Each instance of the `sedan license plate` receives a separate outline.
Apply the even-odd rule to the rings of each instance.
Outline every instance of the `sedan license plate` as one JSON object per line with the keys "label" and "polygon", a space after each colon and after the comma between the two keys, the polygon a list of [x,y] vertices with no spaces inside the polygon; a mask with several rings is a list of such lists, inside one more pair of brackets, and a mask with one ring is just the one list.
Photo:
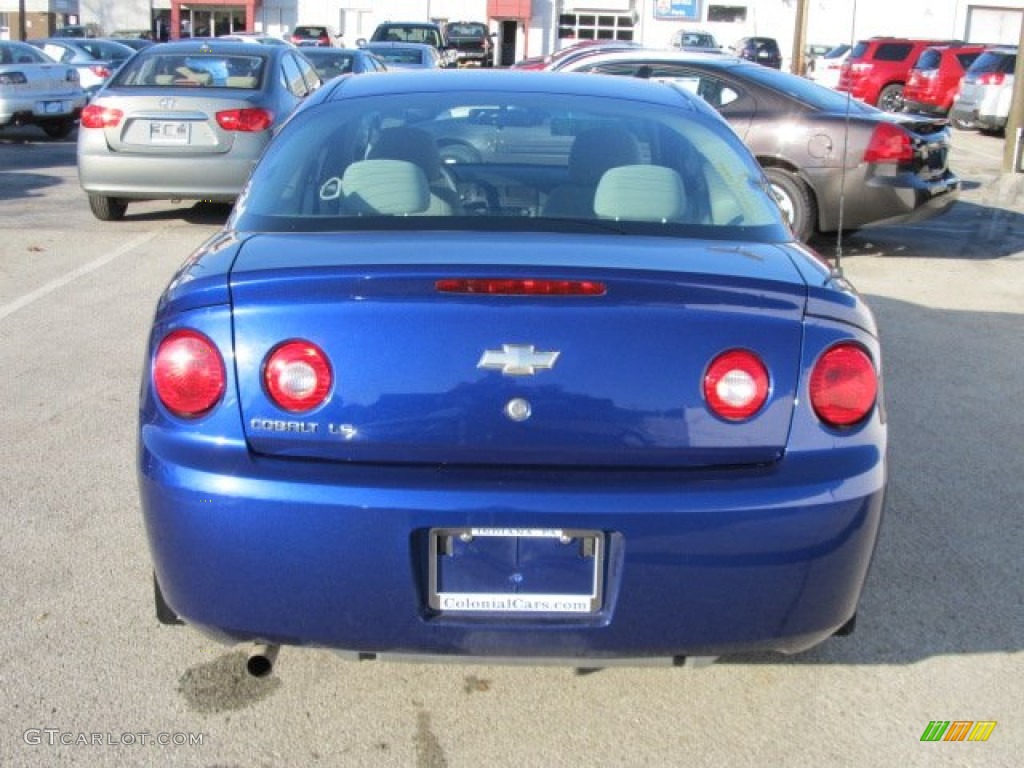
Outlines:
{"label": "sedan license plate", "polygon": [[36,103],[35,113],[42,115],[55,115],[66,114],[71,111],[69,103],[64,101],[45,101]]}
{"label": "sedan license plate", "polygon": [[597,613],[601,607],[605,552],[604,537],[602,532],[564,529],[447,528],[430,530],[429,601],[431,609],[452,614],[585,615]]}
{"label": "sedan license plate", "polygon": [[188,144],[190,137],[190,123],[186,121],[160,121],[154,120],[149,122],[149,141],[153,144]]}

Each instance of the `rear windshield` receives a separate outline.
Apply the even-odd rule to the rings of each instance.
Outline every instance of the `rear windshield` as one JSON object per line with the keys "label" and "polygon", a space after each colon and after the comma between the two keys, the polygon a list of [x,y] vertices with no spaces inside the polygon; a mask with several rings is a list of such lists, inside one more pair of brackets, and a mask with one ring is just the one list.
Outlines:
{"label": "rear windshield", "polygon": [[97,59],[108,61],[118,61],[126,59],[134,54],[134,51],[126,46],[113,42],[84,39],[76,41],[77,45],[88,52],[92,56]]}
{"label": "rear windshield", "polygon": [[327,36],[327,30],[323,27],[301,26],[295,28],[295,35],[314,37]]}
{"label": "rear windshield", "polygon": [[380,28],[373,35],[373,41],[388,42],[408,42],[423,43],[438,47],[441,42],[438,29],[431,27],[394,25]]}
{"label": "rear windshield", "polygon": [[168,53],[156,52],[151,49],[126,64],[115,76],[112,85],[175,87],[186,86],[224,88],[259,89],[266,58],[256,55],[246,55],[199,53]]}
{"label": "rear windshield", "polygon": [[913,49],[913,45],[909,43],[882,43],[878,45],[873,58],[878,61],[903,61],[909,56]]}
{"label": "rear windshield", "polygon": [[380,47],[374,47],[369,50],[386,63],[396,65],[418,65],[424,63],[424,55],[425,51],[417,48],[410,48],[396,47],[392,48]]}
{"label": "rear windshield", "polygon": [[914,66],[914,69],[921,70],[931,70],[940,68],[942,56],[940,51],[932,49],[926,49],[920,56]]}
{"label": "rear windshield", "polygon": [[997,51],[986,51],[977,58],[968,71],[972,74],[980,72],[1013,73],[1015,68],[1016,56],[1013,54]]}
{"label": "rear windshield", "polygon": [[780,241],[791,239],[761,170],[734,133],[711,113],[635,100],[528,93],[488,96],[483,92],[436,91],[341,99],[301,110],[272,142],[235,207],[230,226],[243,231],[333,231],[382,229],[611,232],[653,235]]}
{"label": "rear windshield", "polygon": [[841,45],[833,48],[824,55],[823,58],[830,59],[840,58],[846,54],[850,49],[850,45]]}
{"label": "rear windshield", "polygon": [[483,24],[477,23],[452,23],[446,26],[447,34],[451,37],[483,37],[487,36],[487,29]]}
{"label": "rear windshield", "polygon": [[966,52],[957,54],[956,57],[961,67],[966,70],[974,63],[981,54],[981,52]]}
{"label": "rear windshield", "polygon": [[53,60],[32,46],[18,42],[8,43],[0,42],[0,64],[25,63],[53,63]]}

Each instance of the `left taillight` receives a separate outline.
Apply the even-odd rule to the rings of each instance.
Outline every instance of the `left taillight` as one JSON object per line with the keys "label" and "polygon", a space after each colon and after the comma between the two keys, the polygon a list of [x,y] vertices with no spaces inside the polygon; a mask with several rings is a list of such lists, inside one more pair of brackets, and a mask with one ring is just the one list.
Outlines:
{"label": "left taillight", "polygon": [[267,129],[272,125],[273,119],[272,113],[262,108],[244,108],[242,109],[227,110],[216,113],[216,119],[219,126],[226,131],[249,132],[259,132]]}
{"label": "left taillight", "polygon": [[179,329],[168,334],[159,344],[153,362],[152,377],[155,393],[163,405],[176,416],[187,419],[198,418],[210,412],[223,396],[226,385],[226,377],[223,359],[215,344],[205,335],[190,329]]}
{"label": "left taillight", "polygon": [[85,128],[99,128],[116,127],[124,116],[121,110],[102,106],[97,104],[90,104],[83,108],[80,118],[80,125]]}
{"label": "left taillight", "polygon": [[112,73],[111,69],[107,66],[103,64],[95,64],[89,65],[89,69],[98,77],[105,79],[110,77]]}
{"label": "left taillight", "polygon": [[864,161],[870,163],[895,163],[911,161],[914,155],[911,137],[907,131],[893,123],[880,122],[875,129],[864,154]]}

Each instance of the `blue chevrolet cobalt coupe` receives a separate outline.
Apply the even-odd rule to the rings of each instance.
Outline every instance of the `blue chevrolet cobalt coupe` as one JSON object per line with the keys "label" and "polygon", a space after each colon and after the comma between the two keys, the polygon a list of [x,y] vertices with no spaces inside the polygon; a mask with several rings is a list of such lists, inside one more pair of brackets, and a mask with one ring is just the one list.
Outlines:
{"label": "blue chevrolet cobalt coupe", "polygon": [[[683,663],[743,650],[798,652],[851,629],[879,531],[886,483],[886,427],[878,336],[871,312],[841,275],[794,239],[752,154],[709,106],[674,85],[632,79],[502,71],[446,71],[336,78],[307,99],[270,143],[223,230],[188,258],[158,301],[143,375],[138,460],[141,501],[155,568],[157,617],[166,622],[183,621],[229,642],[330,647],[361,658],[395,655],[560,660],[579,666],[661,658]],[[497,127],[494,147],[471,160],[444,150],[473,122]]]}

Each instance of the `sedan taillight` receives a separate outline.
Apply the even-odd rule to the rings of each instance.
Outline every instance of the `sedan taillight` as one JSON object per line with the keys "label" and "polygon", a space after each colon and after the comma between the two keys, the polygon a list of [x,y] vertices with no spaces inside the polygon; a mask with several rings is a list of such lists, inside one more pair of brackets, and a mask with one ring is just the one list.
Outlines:
{"label": "sedan taillight", "polygon": [[810,400],[814,411],[821,420],[831,427],[848,427],[856,425],[868,415],[874,406],[877,397],[878,385],[877,373],[872,360],[866,351],[858,345],[850,342],[844,342],[831,347],[819,358],[812,371],[810,379]]}
{"label": "sedan taillight", "polygon": [[204,335],[189,329],[179,329],[169,334],[158,346],[153,365],[152,378],[156,395],[166,408],[178,417],[191,419],[206,415],[220,400],[226,388],[226,378],[223,360],[214,343]]}
{"label": "sedan taillight", "polygon": [[902,128],[892,123],[882,122],[875,128],[864,154],[864,161],[868,163],[895,163],[912,161],[914,154],[910,134]]}
{"label": "sedan taillight", "polygon": [[23,85],[28,82],[24,73],[15,71],[0,73],[0,85]]}
{"label": "sedan taillight", "polygon": [[272,401],[284,410],[295,413],[309,411],[323,403],[331,389],[332,381],[332,371],[326,355],[319,347],[309,341],[294,340],[283,343],[274,349],[264,363],[263,376],[265,389]]}
{"label": "sedan taillight", "polygon": [[273,121],[273,116],[269,111],[261,108],[244,108],[240,109],[221,111],[216,114],[216,119],[221,128],[227,131],[250,132],[258,132],[268,129]]}
{"label": "sedan taillight", "polygon": [[90,104],[83,108],[80,118],[80,125],[85,128],[99,128],[116,127],[120,122],[123,117],[123,112],[118,109],[105,107],[95,104]]}
{"label": "sedan taillight", "polygon": [[731,421],[744,421],[758,412],[767,399],[769,388],[769,379],[766,367],[757,355],[747,350],[736,349],[723,352],[710,363],[704,377],[703,390],[705,399],[711,411],[721,418]]}
{"label": "sedan taillight", "polygon": [[89,65],[89,69],[98,77],[105,79],[111,77],[111,70],[106,65],[100,64]]}

